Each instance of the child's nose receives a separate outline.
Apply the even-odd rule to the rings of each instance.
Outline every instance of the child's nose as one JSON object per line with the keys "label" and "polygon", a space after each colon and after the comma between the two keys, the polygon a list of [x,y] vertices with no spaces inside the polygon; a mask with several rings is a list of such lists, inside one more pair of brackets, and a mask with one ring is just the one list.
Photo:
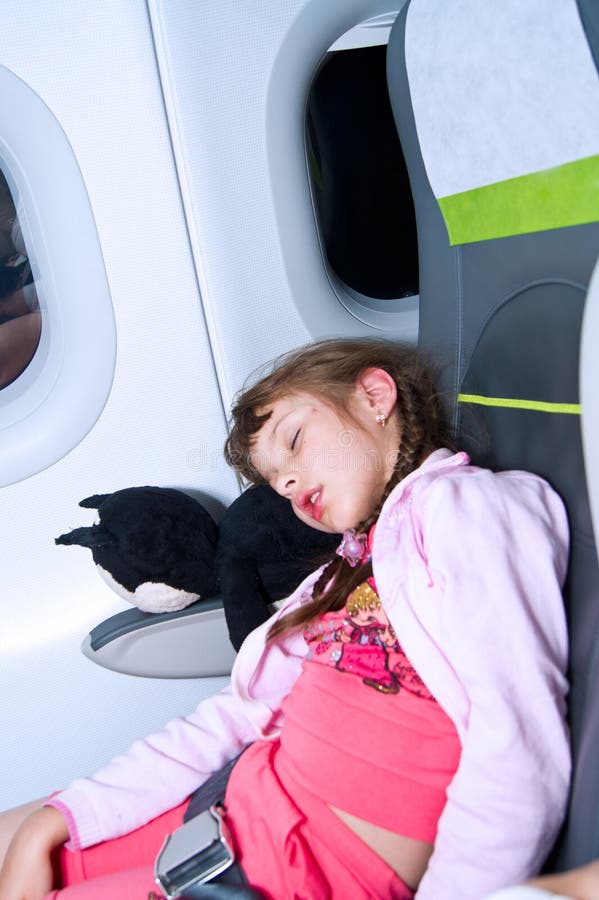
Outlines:
{"label": "child's nose", "polygon": [[292,500],[296,492],[297,486],[295,477],[287,474],[282,474],[277,480],[275,487],[275,489],[279,494],[287,499]]}

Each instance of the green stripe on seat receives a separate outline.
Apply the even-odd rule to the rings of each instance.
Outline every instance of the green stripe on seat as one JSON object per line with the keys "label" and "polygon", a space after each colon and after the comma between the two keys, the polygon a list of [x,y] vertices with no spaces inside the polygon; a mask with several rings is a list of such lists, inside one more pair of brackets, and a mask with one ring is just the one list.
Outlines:
{"label": "green stripe on seat", "polygon": [[441,198],[438,201],[447,226],[451,244],[456,245],[526,233],[541,231],[599,221],[599,154],[580,160]]}
{"label": "green stripe on seat", "polygon": [[576,403],[558,403],[520,399],[508,398],[489,397],[478,395],[460,393],[458,396],[458,402],[488,406],[514,408],[532,410],[550,413],[556,413],[577,415],[581,415],[581,405]]}

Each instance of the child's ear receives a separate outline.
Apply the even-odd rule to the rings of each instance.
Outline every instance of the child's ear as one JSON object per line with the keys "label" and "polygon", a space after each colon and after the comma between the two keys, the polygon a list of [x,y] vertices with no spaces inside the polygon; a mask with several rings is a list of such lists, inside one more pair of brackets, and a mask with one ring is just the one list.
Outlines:
{"label": "child's ear", "polygon": [[395,405],[397,396],[397,389],[394,379],[384,369],[372,367],[365,370],[359,375],[356,385],[357,394],[362,397],[372,410],[378,411],[388,418]]}

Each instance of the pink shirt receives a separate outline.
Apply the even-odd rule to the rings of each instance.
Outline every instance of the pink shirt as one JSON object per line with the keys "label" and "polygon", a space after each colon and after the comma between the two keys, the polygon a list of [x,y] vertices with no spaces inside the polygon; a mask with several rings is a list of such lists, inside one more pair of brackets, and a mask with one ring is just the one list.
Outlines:
{"label": "pink shirt", "polygon": [[294,780],[323,801],[367,821],[403,836],[434,844],[438,821],[446,802],[446,789],[456,771],[460,754],[460,744],[452,722],[435,702],[401,689],[396,695],[381,693],[354,676],[309,661],[284,704],[285,719],[281,736],[280,756]]}
{"label": "pink shirt", "polygon": [[326,613],[306,628],[304,634],[309,650],[302,672],[285,701],[280,754],[295,781],[329,804],[397,834],[434,844],[438,821],[446,801],[446,789],[457,769],[461,748],[455,727],[410,664],[380,602],[373,578],[353,590],[344,609]]}
{"label": "pink shirt", "polygon": [[[569,738],[565,723],[566,699],[567,632],[561,592],[568,556],[568,524],[561,500],[542,479],[524,472],[495,473],[469,465],[467,454],[438,450],[393,490],[379,518],[373,544],[373,569],[382,603],[411,663],[456,727],[463,748],[459,765],[448,791],[430,863],[416,895],[419,900],[476,900],[496,889],[520,881],[540,867],[557,834],[565,810],[570,772]],[[202,702],[190,716],[173,720],[161,731],[138,742],[89,779],[79,779],[51,802],[67,814],[73,846],[85,846],[125,833],[180,802],[252,739],[279,736],[284,702],[300,672],[307,647],[301,633],[288,634],[266,645],[269,621],[248,636],[235,661],[229,688]],[[319,572],[305,580],[277,613],[296,607],[306,598]]]}

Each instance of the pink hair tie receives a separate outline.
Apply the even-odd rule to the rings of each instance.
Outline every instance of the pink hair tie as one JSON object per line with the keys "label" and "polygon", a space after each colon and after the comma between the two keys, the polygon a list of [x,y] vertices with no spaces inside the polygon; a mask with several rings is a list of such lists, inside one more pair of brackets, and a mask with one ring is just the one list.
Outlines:
{"label": "pink hair tie", "polygon": [[363,533],[358,533],[353,529],[349,529],[343,532],[343,538],[341,543],[335,553],[340,556],[348,562],[351,567],[354,567],[360,563],[367,552],[368,547],[367,540],[367,535]]}

